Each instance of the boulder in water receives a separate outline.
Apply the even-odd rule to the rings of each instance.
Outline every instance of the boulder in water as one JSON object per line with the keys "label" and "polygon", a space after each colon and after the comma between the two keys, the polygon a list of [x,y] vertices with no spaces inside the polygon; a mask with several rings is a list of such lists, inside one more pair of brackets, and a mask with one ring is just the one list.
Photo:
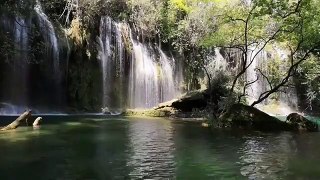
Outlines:
{"label": "boulder in water", "polygon": [[41,121],[42,121],[42,117],[38,117],[38,119],[37,117],[33,123],[34,128],[35,127],[39,126]]}
{"label": "boulder in water", "polygon": [[293,113],[289,115],[288,114],[286,121],[293,126],[295,130],[315,131],[318,131],[318,125],[315,123],[309,120],[303,116],[297,113]]}
{"label": "boulder in water", "polygon": [[203,109],[207,107],[208,94],[207,94],[206,90],[198,90],[200,91],[196,91],[190,92],[186,94],[177,100],[171,102],[171,107],[184,112],[190,112],[194,109]]}
{"label": "boulder in water", "polygon": [[227,127],[245,128],[249,128],[266,131],[285,130],[292,130],[292,128],[289,124],[269,115],[263,112],[256,108],[249,106],[241,104],[234,104],[228,111],[219,118],[220,122],[220,126]]}

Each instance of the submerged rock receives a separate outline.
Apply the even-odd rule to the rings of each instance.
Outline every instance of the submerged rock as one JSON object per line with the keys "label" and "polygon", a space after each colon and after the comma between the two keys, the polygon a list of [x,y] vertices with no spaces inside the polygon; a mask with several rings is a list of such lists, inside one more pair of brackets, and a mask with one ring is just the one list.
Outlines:
{"label": "submerged rock", "polygon": [[293,113],[289,115],[288,114],[286,121],[287,122],[292,125],[295,130],[315,131],[318,131],[318,125],[315,123],[309,120],[301,115],[297,113]]}
{"label": "submerged rock", "polygon": [[223,127],[249,128],[253,128],[254,129],[267,131],[282,130],[293,130],[292,126],[289,124],[269,115],[253,107],[244,105],[242,104],[235,104],[224,114],[220,118],[221,123]]}

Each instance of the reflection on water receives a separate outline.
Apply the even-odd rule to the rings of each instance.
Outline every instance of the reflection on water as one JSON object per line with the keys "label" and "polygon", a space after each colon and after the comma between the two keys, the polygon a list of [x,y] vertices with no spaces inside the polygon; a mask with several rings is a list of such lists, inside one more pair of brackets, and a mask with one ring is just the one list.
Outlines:
{"label": "reflection on water", "polygon": [[175,165],[173,151],[174,151],[173,132],[172,128],[171,123],[167,121],[163,121],[149,120],[148,122],[144,121],[134,121],[129,125],[130,151],[130,157],[128,161],[127,166],[133,167],[129,177],[142,179],[151,178],[170,178],[174,177],[175,170],[174,169]]}
{"label": "reflection on water", "polygon": [[31,127],[20,127],[16,130],[7,132],[0,132],[0,179],[55,179],[319,179],[320,175],[320,142],[320,133],[312,133],[298,134],[286,132],[278,133],[270,133],[215,130],[211,131],[194,124],[174,122],[158,119],[147,119],[105,118],[101,117],[89,118],[74,117],[70,119],[55,116],[53,120],[57,123],[43,124],[39,130]]}
{"label": "reflection on water", "polygon": [[268,136],[264,137],[260,135],[258,136],[244,137],[245,140],[242,147],[240,148],[238,152],[241,156],[240,157],[241,166],[242,166],[240,170],[242,175],[246,176],[250,179],[264,179],[262,178],[275,179],[280,176],[284,177],[287,175],[288,171],[289,160],[291,156],[294,156],[296,150],[292,141],[292,134],[286,133],[281,133],[280,135]]}

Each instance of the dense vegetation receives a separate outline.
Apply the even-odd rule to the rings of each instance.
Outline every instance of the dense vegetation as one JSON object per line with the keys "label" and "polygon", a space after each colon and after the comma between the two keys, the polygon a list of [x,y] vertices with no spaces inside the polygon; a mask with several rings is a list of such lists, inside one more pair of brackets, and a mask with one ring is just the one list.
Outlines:
{"label": "dense vegetation", "polygon": [[[294,79],[296,84],[302,84],[301,90],[307,101],[303,102],[307,106],[317,106],[319,101],[319,84],[317,80],[319,76],[317,69],[319,68],[318,49],[320,38],[318,27],[320,19],[319,14],[319,2],[315,0],[278,1],[262,0],[249,1],[231,0],[226,1],[216,0],[199,1],[195,0],[155,0],[107,1],[79,1],[77,8],[66,7],[65,13],[66,22],[70,22],[67,27],[72,26],[72,19],[79,19],[83,27],[89,29],[95,26],[89,23],[97,22],[97,16],[108,15],[119,21],[129,22],[135,29],[141,37],[141,41],[151,41],[160,44],[183,57],[189,68],[187,69],[189,78],[199,77],[199,73],[204,72],[208,80],[209,86],[213,85],[216,77],[220,73],[212,72],[211,64],[213,59],[207,58],[213,48],[222,47],[226,52],[236,49],[242,58],[235,63],[238,67],[236,71],[229,74],[230,78],[225,78],[229,87],[232,99],[227,100],[242,102],[246,94],[246,87],[254,82],[246,82],[242,80],[251,64],[256,61],[256,57],[248,58],[253,48],[258,52],[264,50],[273,51],[272,47],[276,46],[288,51],[289,58],[285,69],[279,70],[280,61],[275,58],[269,65],[269,73],[258,70],[261,75],[268,79],[270,86],[269,90],[261,94],[260,98],[251,105],[256,105],[280,90]],[[72,13],[74,17],[67,15]]]}
{"label": "dense vegetation", "polygon": [[[122,0],[58,0],[50,1],[40,0],[47,14],[63,29],[74,42],[74,54],[81,51],[81,59],[93,59],[97,56],[95,40],[97,36],[100,17],[104,15],[110,16],[117,21],[127,22],[139,36],[139,41],[156,43],[183,59],[187,66],[185,75],[189,82],[184,89],[188,90],[200,86],[199,77],[205,76],[210,89],[215,92],[218,84],[229,91],[224,97],[225,102],[220,102],[223,106],[237,102],[245,102],[246,93],[246,87],[253,83],[244,81],[248,67],[256,61],[256,56],[249,58],[250,52],[254,48],[256,53],[265,50],[271,52],[274,46],[285,50],[289,57],[284,68],[280,69],[281,63],[277,56],[268,66],[268,71],[257,69],[257,73],[267,79],[270,87],[267,91],[262,93],[258,100],[252,103],[252,107],[268,98],[276,98],[275,92],[282,91],[288,84],[293,83],[297,86],[302,100],[303,108],[316,109],[320,103],[320,88],[318,71],[320,67],[319,48],[320,35],[318,29],[320,22],[320,3],[316,0],[286,0],[282,1],[268,0],[256,0],[252,1],[236,0]],[[217,72],[217,68],[211,68],[213,60],[210,55],[214,54],[213,48],[219,48],[224,55],[230,59],[229,69],[235,70],[222,74]],[[3,59],[11,54],[9,50],[12,45],[5,34],[1,33],[1,40],[0,49]],[[22,13],[13,1],[0,2],[2,7],[16,13]],[[234,51],[241,57],[235,61],[231,56]]]}

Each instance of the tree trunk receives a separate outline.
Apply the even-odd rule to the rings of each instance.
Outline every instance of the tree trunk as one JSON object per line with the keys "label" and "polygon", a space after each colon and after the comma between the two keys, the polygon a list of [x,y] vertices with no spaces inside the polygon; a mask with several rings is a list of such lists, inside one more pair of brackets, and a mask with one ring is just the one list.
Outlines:
{"label": "tree trunk", "polygon": [[21,123],[23,121],[25,121],[27,124],[28,119],[30,119],[31,115],[31,110],[27,110],[14,121],[12,123],[1,129],[1,131],[10,130],[16,129]]}

